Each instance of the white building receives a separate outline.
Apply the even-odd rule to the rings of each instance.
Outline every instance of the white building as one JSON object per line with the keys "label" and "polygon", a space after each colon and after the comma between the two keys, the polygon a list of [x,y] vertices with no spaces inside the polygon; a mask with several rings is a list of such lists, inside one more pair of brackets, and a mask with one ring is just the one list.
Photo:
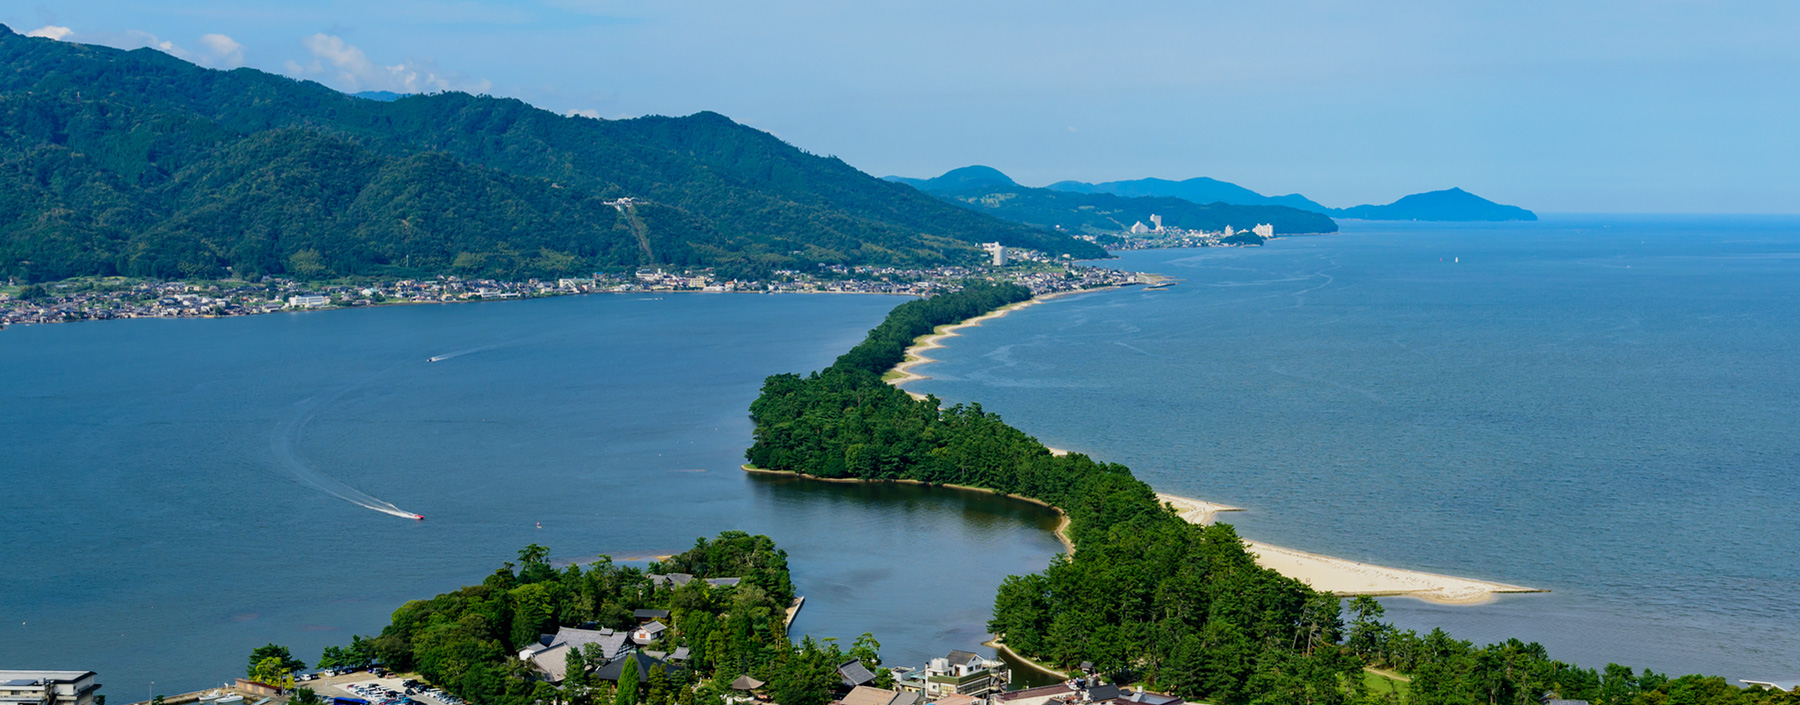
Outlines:
{"label": "white building", "polygon": [[0,705],[93,705],[96,694],[101,685],[95,681],[97,674],[91,671],[46,671],[0,670]]}
{"label": "white building", "polygon": [[1144,234],[1150,232],[1150,228],[1146,226],[1140,221],[1137,221],[1130,229],[1131,234]]}
{"label": "white building", "polygon": [[1152,224],[1153,230],[1157,232],[1163,232],[1164,228],[1161,216],[1157,214],[1152,214],[1150,217]]}
{"label": "white building", "polygon": [[923,669],[917,671],[905,668],[893,669],[896,688],[902,691],[922,693],[930,701],[958,695],[981,699],[1004,690],[1010,679],[1010,671],[1004,662],[985,658],[970,652],[953,650],[945,657],[935,658]]}
{"label": "white building", "polygon": [[1224,237],[1228,238],[1234,236],[1234,230],[1232,226],[1228,225],[1224,228]]}
{"label": "white building", "polygon": [[1274,238],[1274,233],[1272,224],[1259,224],[1252,228],[1253,233],[1265,239]]}
{"label": "white building", "polygon": [[326,306],[330,304],[330,297],[319,295],[301,295],[288,297],[288,306],[294,308],[309,308]]}
{"label": "white building", "polygon": [[1007,262],[1006,248],[997,241],[992,243],[982,243],[982,248],[991,255],[991,263],[995,266],[1004,266]]}

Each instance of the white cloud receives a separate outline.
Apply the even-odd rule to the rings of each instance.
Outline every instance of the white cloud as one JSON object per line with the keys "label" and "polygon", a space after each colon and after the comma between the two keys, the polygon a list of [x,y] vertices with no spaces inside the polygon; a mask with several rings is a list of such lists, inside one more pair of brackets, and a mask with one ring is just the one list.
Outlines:
{"label": "white cloud", "polygon": [[73,34],[72,28],[63,26],[48,25],[28,32],[25,36],[32,37],[48,38],[50,39],[60,41]]}
{"label": "white cloud", "polygon": [[226,35],[213,33],[202,35],[199,40],[212,54],[207,64],[227,68],[235,68],[244,65],[244,46]]}
{"label": "white cloud", "polygon": [[487,80],[469,81],[456,74],[441,71],[430,60],[409,60],[393,65],[377,65],[359,48],[334,35],[319,33],[306,38],[301,41],[315,59],[311,66],[303,66],[290,60],[286,66],[290,74],[316,74],[333,72],[340,88],[347,91],[382,90],[406,93],[421,93],[454,90],[482,93],[492,88]]}
{"label": "white cloud", "polygon": [[67,27],[49,25],[29,32],[27,36],[49,38],[55,40],[73,40],[123,49],[152,48],[199,65],[216,68],[234,68],[244,65],[244,46],[224,34],[205,34],[200,37],[200,43],[206,48],[198,54],[143,30],[84,32],[78,33]]}
{"label": "white cloud", "polygon": [[128,30],[125,34],[123,44],[135,47],[147,47],[156,49],[188,61],[193,61],[192,54],[169,41],[163,40],[148,32],[140,30]]}
{"label": "white cloud", "polygon": [[567,116],[572,117],[583,117],[597,119],[601,119],[601,115],[598,110],[589,108],[590,109],[573,109],[567,112]]}

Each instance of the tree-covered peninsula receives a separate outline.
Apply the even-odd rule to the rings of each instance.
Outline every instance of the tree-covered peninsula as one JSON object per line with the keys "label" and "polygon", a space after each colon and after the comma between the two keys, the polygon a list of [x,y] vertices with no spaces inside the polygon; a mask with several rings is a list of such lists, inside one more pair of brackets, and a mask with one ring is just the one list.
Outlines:
{"label": "tree-covered peninsula", "polygon": [[1065,669],[1089,661],[1108,676],[1220,705],[1344,705],[1349,703],[1439,705],[1533,705],[1549,693],[1602,705],[1800,705],[1800,695],[1733,687],[1722,678],[1693,675],[1675,678],[1615,665],[1596,671],[1551,659],[1541,646],[1512,640],[1480,647],[1436,630],[1424,636],[1383,623],[1380,603],[1367,597],[1351,600],[1347,616],[1340,599],[1258,566],[1230,525],[1198,526],[1179,518],[1124,466],[1074,454],[1055,456],[1035,439],[974,404],[943,407],[935,396],[917,400],[881,379],[917,334],[1024,298],[1009,288],[980,285],[899,306],[856,347],[821,372],[770,376],[751,408],[755,442],[745,455],[753,466],[820,477],[918,481],[981,488],[1047,502],[1066,514],[1074,553],[1058,557],[1041,573],[1007,578],[998,591],[988,628],[1014,651]]}

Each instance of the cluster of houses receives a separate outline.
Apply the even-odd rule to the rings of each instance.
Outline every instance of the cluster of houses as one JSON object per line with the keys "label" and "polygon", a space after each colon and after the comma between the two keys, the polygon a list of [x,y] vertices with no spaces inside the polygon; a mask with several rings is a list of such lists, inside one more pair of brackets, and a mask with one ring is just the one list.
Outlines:
{"label": "cluster of houses", "polygon": [[953,650],[944,657],[935,658],[922,668],[893,668],[893,688],[878,688],[873,685],[875,677],[857,661],[846,663],[839,670],[846,691],[833,705],[1184,705],[1181,698],[1122,688],[1104,683],[1091,675],[1043,687],[1009,691],[1010,670],[1004,662],[965,651]]}
{"label": "cluster of houses", "polygon": [[[877,687],[879,675],[854,658],[838,666],[838,705],[1184,705],[1182,699],[1103,684],[1091,675],[1053,685],[1008,692],[1011,672],[1006,662],[955,649],[919,668],[899,667],[890,669],[891,687]],[[690,656],[686,646],[666,651],[649,650],[668,630],[669,610],[641,609],[633,611],[639,625],[631,629],[561,627],[555,634],[542,634],[538,642],[517,653],[544,680],[557,684],[566,679],[570,651],[604,663],[592,674],[595,679],[618,682],[628,662],[635,661],[638,678],[645,681],[653,668],[662,667],[665,671],[684,668]],[[764,682],[744,674],[731,683],[737,703],[753,703],[767,700]],[[690,574],[674,573],[649,575],[654,584],[681,586],[697,579]],[[714,578],[706,581],[720,587],[738,584],[739,578]]]}
{"label": "cluster of houses", "polygon": [[[689,656],[688,647],[680,647],[671,652],[643,649],[658,640],[669,628],[661,621],[669,618],[669,610],[640,609],[633,612],[640,623],[635,629],[625,630],[561,627],[557,633],[540,635],[539,642],[521,650],[518,656],[535,670],[541,678],[553,683],[562,682],[567,676],[568,658],[571,650],[606,661],[594,674],[597,679],[617,682],[627,662],[635,659],[640,680],[647,680],[651,669],[660,666],[667,671],[683,667]],[[672,579],[681,575],[692,581],[692,575],[676,574],[669,576],[652,576]]]}

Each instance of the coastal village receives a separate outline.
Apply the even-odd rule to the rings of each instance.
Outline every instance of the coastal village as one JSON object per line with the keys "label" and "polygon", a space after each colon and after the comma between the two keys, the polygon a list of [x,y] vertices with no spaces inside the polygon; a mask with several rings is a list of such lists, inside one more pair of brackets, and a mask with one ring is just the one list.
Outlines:
{"label": "coastal village", "polygon": [[[443,275],[434,277],[343,283],[319,283],[266,275],[255,280],[165,281],[112,277],[29,284],[14,282],[0,289],[0,326],[130,318],[193,318],[239,316],[305,310],[403,304],[441,304],[601,293],[635,294],[688,292],[878,294],[922,297],[953,290],[969,279],[1023,284],[1036,295],[1155,282],[1155,277],[1075,262],[1031,250],[984,243],[985,259],[978,263],[923,268],[835,265],[820,265],[810,270],[774,270],[766,280],[722,278],[712,269],[641,268],[627,273],[595,272],[588,276],[516,281]],[[1270,226],[1260,225],[1253,232],[1207,232],[1165,229],[1156,215],[1153,228],[1140,222],[1104,243],[1119,250],[1255,245],[1275,236]],[[1076,236],[1093,242],[1095,235]]]}
{"label": "coastal village", "polygon": [[924,269],[831,265],[809,272],[777,269],[769,280],[719,279],[709,270],[644,269],[628,274],[595,273],[585,277],[512,281],[447,276],[354,284],[310,284],[286,278],[264,277],[257,281],[167,282],[119,278],[89,279],[20,287],[12,293],[0,293],[0,326],[125,318],[186,318],[254,315],[288,311],[401,304],[456,303],[602,293],[632,294],[690,292],[873,294],[924,296],[957,289],[964,280],[1010,281],[1044,293],[1143,283],[1142,275],[1104,268],[1052,262],[1046,259],[1011,259],[1008,266],[947,266]]}
{"label": "coastal village", "polygon": [[[846,658],[836,666],[829,705],[1182,705],[1179,697],[1110,684],[1084,662],[1079,673],[1063,674],[1023,661],[1032,678],[1016,680],[1009,662],[965,650],[951,649],[919,666],[883,667],[878,658]],[[665,608],[633,610],[634,628],[614,629],[591,624],[561,627],[516,652],[524,676],[571,695],[598,687],[619,690],[621,681],[635,680],[641,688],[688,668],[691,652],[672,627],[674,614]],[[288,670],[271,662],[288,659],[282,647],[283,658],[263,660],[264,667],[218,687],[172,696],[156,695],[131,705],[476,705],[422,680],[418,674],[392,672],[376,662],[341,667]],[[0,670],[0,701],[12,705],[106,705],[96,671]],[[726,683],[715,683],[724,705],[762,705],[775,702],[769,684],[745,673]],[[651,584],[673,590],[698,580],[715,590],[739,586],[740,578],[701,578],[685,573],[647,574]],[[796,599],[785,620],[791,623],[804,599]],[[682,679],[688,689],[707,687]]]}

